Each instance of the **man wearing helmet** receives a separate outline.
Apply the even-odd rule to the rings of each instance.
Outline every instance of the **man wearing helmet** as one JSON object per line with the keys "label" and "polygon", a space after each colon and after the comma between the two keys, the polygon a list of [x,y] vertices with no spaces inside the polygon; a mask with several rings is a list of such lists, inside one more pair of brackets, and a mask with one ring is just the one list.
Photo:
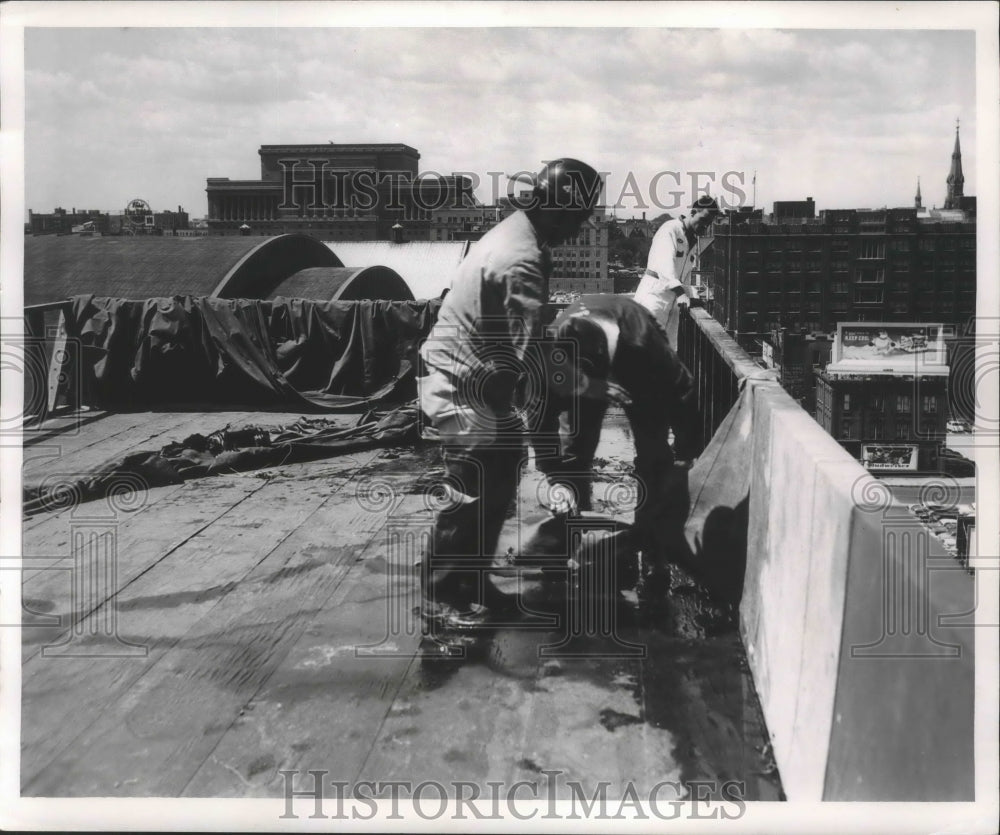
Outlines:
{"label": "man wearing helmet", "polygon": [[633,298],[650,311],[667,334],[672,346],[676,349],[680,309],[690,304],[683,281],[691,271],[695,257],[693,249],[698,237],[708,229],[720,212],[718,201],[707,195],[702,195],[693,204],[689,215],[666,221],[655,234],[649,252],[646,269]]}
{"label": "man wearing helmet", "polygon": [[487,575],[506,513],[515,494],[526,452],[524,423],[514,407],[517,382],[530,367],[541,368],[539,347],[552,267],[550,247],[575,236],[594,211],[603,183],[596,170],[578,160],[563,158],[546,164],[535,178],[530,198],[474,244],[457,270],[434,327],[421,349],[422,370],[418,382],[421,409],[441,436],[444,462],[443,507],[437,515],[421,570],[422,614],[425,634],[446,641],[453,630],[471,630],[503,619],[516,609],[515,602],[495,588]]}

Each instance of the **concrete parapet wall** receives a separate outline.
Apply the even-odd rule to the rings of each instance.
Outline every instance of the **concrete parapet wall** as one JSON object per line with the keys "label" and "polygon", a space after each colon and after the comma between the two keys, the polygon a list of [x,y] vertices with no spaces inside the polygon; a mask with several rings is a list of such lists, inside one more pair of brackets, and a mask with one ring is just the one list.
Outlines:
{"label": "concrete parapet wall", "polygon": [[775,383],[754,381],[745,395],[753,409],[747,570],[741,609],[742,633],[786,794],[790,800],[970,800],[974,794],[973,726],[974,630],[968,626],[975,606],[974,579],[942,550],[909,510],[894,503],[887,488],[868,474]]}

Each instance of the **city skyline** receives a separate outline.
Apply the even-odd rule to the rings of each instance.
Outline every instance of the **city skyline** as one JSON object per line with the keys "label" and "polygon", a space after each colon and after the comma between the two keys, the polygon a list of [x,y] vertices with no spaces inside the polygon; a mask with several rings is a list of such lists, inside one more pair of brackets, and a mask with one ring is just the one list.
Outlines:
{"label": "city skyline", "polygon": [[402,142],[418,149],[421,172],[471,171],[484,183],[476,195],[486,203],[508,187],[503,174],[535,169],[552,154],[578,156],[609,173],[607,195],[620,217],[673,212],[692,195],[691,174],[728,198],[737,192],[721,187],[724,175],[751,200],[755,170],[757,206],[769,210],[773,201],[815,198],[817,209],[911,205],[919,176],[926,207],[943,204],[956,118],[960,118],[967,195],[977,194],[975,31],[604,28],[535,28],[139,29],[28,29],[25,36],[25,210],[50,211],[56,206],[116,211],[137,196],[159,209],[182,206],[195,218],[206,214],[205,178],[257,179],[260,144]]}

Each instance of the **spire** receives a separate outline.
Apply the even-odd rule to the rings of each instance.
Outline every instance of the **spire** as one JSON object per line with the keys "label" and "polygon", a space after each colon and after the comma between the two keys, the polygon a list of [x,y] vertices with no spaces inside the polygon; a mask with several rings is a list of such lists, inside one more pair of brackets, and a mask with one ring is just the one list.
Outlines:
{"label": "spire", "polygon": [[922,199],[920,185],[920,178],[918,177],[917,191],[915,197],[915,208],[922,209]]}
{"label": "spire", "polygon": [[956,120],[956,132],[954,149],[952,155],[950,172],[947,178],[947,195],[944,208],[949,209],[959,209],[964,195],[964,176],[962,170],[959,131],[959,120]]}

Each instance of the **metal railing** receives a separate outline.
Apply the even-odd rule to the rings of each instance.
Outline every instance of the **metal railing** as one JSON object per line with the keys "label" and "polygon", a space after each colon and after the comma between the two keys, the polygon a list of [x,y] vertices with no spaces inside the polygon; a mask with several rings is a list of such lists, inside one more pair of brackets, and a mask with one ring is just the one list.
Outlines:
{"label": "metal railing", "polygon": [[72,301],[63,301],[27,306],[24,312],[23,362],[24,366],[24,403],[22,412],[25,427],[35,426],[57,413],[77,411],[80,407],[79,362],[77,343],[68,330],[72,321]]}
{"label": "metal railing", "polygon": [[701,443],[703,447],[710,440],[738,397],[741,380],[762,370],[726,331],[722,325],[701,308],[690,308],[687,316],[682,314],[678,334],[678,355],[692,373],[697,387],[697,399],[702,419]]}

